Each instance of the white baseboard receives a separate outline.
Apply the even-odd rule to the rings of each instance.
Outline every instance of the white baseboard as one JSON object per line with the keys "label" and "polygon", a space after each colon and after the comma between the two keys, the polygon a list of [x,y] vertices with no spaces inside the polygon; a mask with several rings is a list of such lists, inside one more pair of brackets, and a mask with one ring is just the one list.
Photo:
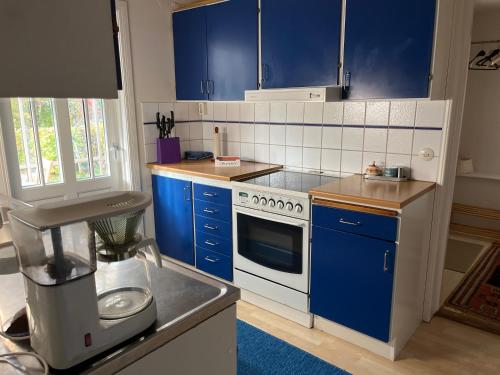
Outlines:
{"label": "white baseboard", "polygon": [[318,316],[314,316],[314,327],[320,330],[358,346],[359,346],[381,356],[394,361],[397,354],[395,347],[392,342],[386,343],[375,339],[346,327],[325,319]]}
{"label": "white baseboard", "polygon": [[244,289],[241,289],[241,300],[248,302],[261,308],[269,311],[301,325],[307,328],[311,328],[313,324],[313,318],[312,314],[302,312],[259,295]]}

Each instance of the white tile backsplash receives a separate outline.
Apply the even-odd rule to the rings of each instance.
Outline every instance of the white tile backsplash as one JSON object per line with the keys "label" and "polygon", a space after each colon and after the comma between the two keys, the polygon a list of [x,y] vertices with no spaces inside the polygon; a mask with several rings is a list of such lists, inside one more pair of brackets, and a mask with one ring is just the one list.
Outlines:
{"label": "white tile backsplash", "polygon": [[287,109],[287,104],[285,103],[279,102],[281,103],[271,103],[270,106],[270,122],[277,123],[285,123],[286,121]]}
{"label": "white tile backsplash", "polygon": [[310,147],[321,148],[322,140],[322,127],[320,126],[305,125],[303,129],[303,146],[306,147]]}
{"label": "white tile backsplash", "polygon": [[406,126],[413,127],[415,123],[416,101],[392,101],[390,107],[390,114],[389,125],[396,126]]}
{"label": "white tile backsplash", "polygon": [[435,156],[440,156],[441,147],[442,131],[438,130],[421,130],[417,129],[415,131],[413,145],[413,154],[418,156],[419,151],[425,148],[429,148],[433,150]]}
{"label": "white tile backsplash", "polygon": [[286,126],[284,125],[270,125],[270,144],[279,145],[285,145],[286,143]]}
{"label": "white tile backsplash", "polygon": [[412,150],[413,137],[414,131],[413,129],[389,129],[388,134],[388,139],[387,152],[397,154],[411,154]]}
{"label": "white tile backsplash", "polygon": [[216,121],[226,121],[227,119],[227,108],[226,103],[214,103],[213,106],[213,119]]}
{"label": "white tile backsplash", "polygon": [[366,118],[365,125],[388,125],[389,117],[389,108],[390,102],[368,102],[366,105]]}
{"label": "white tile backsplash", "polygon": [[425,127],[431,127],[442,128],[444,123],[445,117],[446,105],[446,101],[418,101],[417,106],[415,124],[416,126]]}
{"label": "white tile backsplash", "polygon": [[255,106],[255,120],[256,122],[267,123],[270,121],[270,104],[268,103],[256,103]]}
{"label": "white tile backsplash", "polygon": [[307,124],[322,124],[323,120],[323,103],[313,102],[311,103],[307,103],[305,104],[304,115],[304,123]]}
{"label": "white tile backsplash", "polygon": [[287,125],[286,128],[286,145],[289,146],[302,146],[303,144],[303,135],[304,129],[303,131],[304,126],[294,125]]}
{"label": "white tile backsplash", "polygon": [[245,122],[254,122],[255,120],[255,107],[253,103],[243,103],[241,104],[240,105],[240,120],[238,121]]}
{"label": "white tile backsplash", "polygon": [[315,170],[320,170],[321,166],[321,149],[319,148],[310,148],[304,147],[303,150],[303,161],[302,165],[304,169]]}
{"label": "white tile backsplash", "polygon": [[337,149],[341,149],[342,141],[342,127],[334,127],[324,126],[322,130],[322,148]]}
{"label": "white tile backsplash", "polygon": [[361,173],[362,169],[363,153],[359,151],[351,151],[343,150],[341,158],[341,172],[353,173],[357,174]]}
{"label": "white tile backsplash", "polygon": [[322,150],[321,163],[321,168],[322,170],[333,171],[340,171],[341,163],[341,150],[325,149]]}
{"label": "white tile backsplash", "polygon": [[387,129],[371,128],[366,128],[364,136],[364,143],[363,150],[371,152],[381,152],[385,153],[387,146],[387,135],[388,131]]}
{"label": "white tile backsplash", "polygon": [[255,124],[255,143],[265,144],[269,144],[270,142],[269,143],[270,126],[267,124]]}
{"label": "white tile backsplash", "polygon": [[260,144],[256,143],[255,146],[255,161],[258,162],[265,163],[269,163],[269,154],[270,146],[267,144]]}
{"label": "white tile backsplash", "polygon": [[287,123],[298,123],[302,124],[304,121],[304,110],[305,106],[304,103],[294,102],[292,103],[288,103],[287,105],[286,120]]}
{"label": "white tile backsplash", "polygon": [[365,116],[366,102],[344,102],[344,114],[343,123],[347,125],[365,125]]}
{"label": "white tile backsplash", "polygon": [[286,151],[285,146],[281,145],[270,145],[270,155],[269,160],[270,158],[270,163],[274,164],[278,164],[285,165],[286,163]]}
{"label": "white tile backsplash", "polygon": [[[200,115],[198,102],[156,103],[142,103],[142,122],[155,122],[158,110],[168,116],[173,105],[177,121],[175,134],[181,138],[181,151],[211,151],[214,127],[220,127],[222,150],[224,154],[241,156],[242,160],[254,160],[259,162],[281,164],[296,170],[320,170],[332,174],[348,175],[362,172],[372,160],[381,165],[400,165],[414,168],[413,178],[433,181],[437,178],[444,124],[448,103],[444,101],[395,100],[387,101],[313,103],[285,102],[252,103],[238,102],[203,102],[204,113]],[[154,124],[143,127],[145,160],[156,161],[156,140],[158,132]],[[428,163],[417,156],[420,150],[427,147],[434,150],[435,158]],[[431,130],[421,128],[439,128]]]}
{"label": "white tile backsplash", "polygon": [[245,123],[241,123],[240,126],[240,130],[241,142],[251,143],[255,143],[255,128],[254,124]]}
{"label": "white tile backsplash", "polygon": [[286,165],[291,167],[302,168],[302,162],[303,164],[302,155],[302,147],[286,146]]}
{"label": "white tile backsplash", "polygon": [[350,128],[348,127],[343,129],[342,144],[342,149],[347,150],[354,150],[361,151],[363,150],[364,132],[364,128]]}

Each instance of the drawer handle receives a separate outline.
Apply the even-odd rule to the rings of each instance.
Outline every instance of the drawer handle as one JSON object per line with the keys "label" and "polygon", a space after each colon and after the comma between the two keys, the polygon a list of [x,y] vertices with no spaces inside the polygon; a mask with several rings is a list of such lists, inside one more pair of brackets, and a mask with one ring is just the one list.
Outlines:
{"label": "drawer handle", "polygon": [[205,228],[211,230],[217,230],[220,228],[217,226],[210,226],[209,224],[205,224],[204,227]]}
{"label": "drawer handle", "polygon": [[217,195],[217,193],[204,192],[203,195],[203,196],[210,197],[216,197]]}
{"label": "drawer handle", "polygon": [[220,259],[209,257],[211,256],[206,256],[204,259],[209,262],[214,263],[218,262]]}
{"label": "drawer handle", "polygon": [[384,263],[383,268],[384,272],[388,272],[389,270],[389,268],[387,264],[387,259],[390,254],[390,251],[388,250],[386,250],[384,254]]}
{"label": "drawer handle", "polygon": [[203,210],[205,213],[211,214],[215,214],[219,211],[216,210],[213,210],[206,208]]}
{"label": "drawer handle", "polygon": [[218,246],[219,244],[220,243],[215,243],[208,240],[207,239],[204,243],[207,245],[212,246]]}
{"label": "drawer handle", "polygon": [[339,221],[339,223],[348,225],[357,226],[361,225],[361,222],[359,221],[354,222],[348,221],[342,218]]}

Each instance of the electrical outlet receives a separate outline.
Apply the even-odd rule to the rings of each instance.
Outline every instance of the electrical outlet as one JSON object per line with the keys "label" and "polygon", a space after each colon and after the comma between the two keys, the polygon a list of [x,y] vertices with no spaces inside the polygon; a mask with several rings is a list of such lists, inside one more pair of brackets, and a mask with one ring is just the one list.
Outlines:
{"label": "electrical outlet", "polygon": [[433,159],[435,154],[434,153],[433,149],[429,148],[424,148],[419,151],[419,157],[424,160],[427,161],[429,161]]}

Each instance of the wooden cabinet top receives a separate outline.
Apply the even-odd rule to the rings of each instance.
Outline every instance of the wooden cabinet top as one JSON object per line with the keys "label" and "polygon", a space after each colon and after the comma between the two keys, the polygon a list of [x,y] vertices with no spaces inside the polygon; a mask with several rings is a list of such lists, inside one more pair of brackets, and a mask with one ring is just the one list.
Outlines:
{"label": "wooden cabinet top", "polygon": [[199,161],[182,161],[178,163],[168,164],[148,163],[147,167],[153,170],[157,170],[190,175],[218,180],[225,181],[234,181],[241,180],[269,173],[281,169],[282,165],[267,164],[242,161],[240,167],[216,167],[214,162],[210,160],[203,160]]}
{"label": "wooden cabinet top", "polygon": [[309,192],[314,197],[339,200],[359,204],[363,204],[372,205],[395,209],[400,209],[407,205],[426,193],[435,189],[435,183],[431,182],[418,181],[412,180],[404,182],[394,182],[375,180],[366,180],[360,175],[356,175],[345,178],[336,180],[316,188],[311,189]]}

